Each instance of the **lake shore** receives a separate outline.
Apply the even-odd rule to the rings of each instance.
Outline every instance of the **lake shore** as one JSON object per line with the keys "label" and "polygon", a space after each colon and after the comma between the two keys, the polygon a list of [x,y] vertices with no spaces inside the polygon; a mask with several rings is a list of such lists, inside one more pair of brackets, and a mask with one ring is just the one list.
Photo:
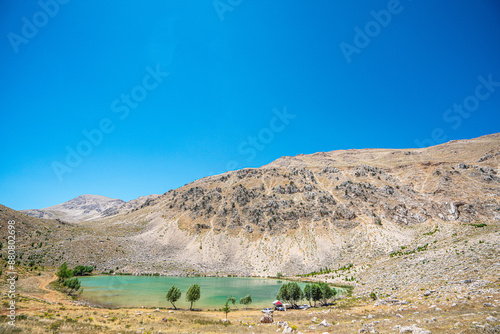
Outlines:
{"label": "lake shore", "polygon": [[[23,275],[18,282],[19,289],[17,326],[27,333],[45,333],[48,328],[61,333],[148,333],[185,333],[192,332],[215,333],[275,333],[278,329],[283,330],[279,325],[285,323],[292,328],[298,328],[295,332],[310,333],[320,332],[351,333],[363,330],[369,333],[371,327],[381,333],[394,332],[394,328],[412,326],[428,330],[432,333],[475,333],[478,326],[483,326],[499,317],[500,310],[495,300],[500,299],[500,290],[493,291],[492,295],[476,295],[453,306],[434,300],[418,303],[418,295],[398,296],[398,301],[373,300],[356,297],[347,297],[337,301],[335,305],[313,308],[306,310],[291,310],[284,312],[274,312],[274,324],[259,324],[263,313],[258,309],[232,309],[228,316],[229,322],[224,322],[225,316],[222,311],[205,309],[198,311],[146,308],[121,308],[113,309],[97,307],[73,300],[64,294],[53,290],[50,284],[46,284],[54,275],[50,272],[43,272],[39,275]],[[1,326],[6,327],[6,310],[2,310]],[[324,319],[329,327],[320,326]],[[452,296],[440,296],[444,299]]]}

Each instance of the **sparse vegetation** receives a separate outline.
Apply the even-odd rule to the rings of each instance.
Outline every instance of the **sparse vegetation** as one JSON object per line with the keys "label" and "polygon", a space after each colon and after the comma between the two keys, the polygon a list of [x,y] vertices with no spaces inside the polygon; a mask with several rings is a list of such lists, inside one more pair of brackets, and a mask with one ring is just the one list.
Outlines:
{"label": "sparse vegetation", "polygon": [[417,248],[415,249],[404,252],[401,250],[399,250],[395,252],[390,253],[390,257],[406,255],[413,254],[417,252],[427,251],[428,244],[423,245],[425,246],[417,246]]}
{"label": "sparse vegetation", "polygon": [[439,231],[439,227],[437,226],[434,228],[435,229],[429,232],[423,234],[425,235],[428,236],[430,236]]}

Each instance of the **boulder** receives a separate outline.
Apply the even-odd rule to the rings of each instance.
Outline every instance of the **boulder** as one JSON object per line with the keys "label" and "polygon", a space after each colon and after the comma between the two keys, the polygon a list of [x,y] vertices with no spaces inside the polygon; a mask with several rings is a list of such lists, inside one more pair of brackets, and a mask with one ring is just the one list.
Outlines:
{"label": "boulder", "polygon": [[262,317],[260,321],[262,323],[273,323],[273,318],[271,316],[267,315],[266,315]]}
{"label": "boulder", "polygon": [[329,327],[333,325],[329,323],[325,320],[324,320],[317,325],[320,326]]}

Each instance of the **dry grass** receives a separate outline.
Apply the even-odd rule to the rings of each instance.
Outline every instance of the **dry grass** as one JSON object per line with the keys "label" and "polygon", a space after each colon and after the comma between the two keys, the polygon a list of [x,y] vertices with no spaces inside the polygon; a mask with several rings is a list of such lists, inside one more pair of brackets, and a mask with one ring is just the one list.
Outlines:
{"label": "dry grass", "polygon": [[[234,310],[228,314],[229,323],[223,323],[224,315],[221,311],[194,311],[182,310],[172,311],[164,308],[157,312],[152,309],[142,309],[138,308],[108,309],[58,303],[50,303],[29,297],[19,297],[18,302],[18,312],[17,327],[25,333],[150,333],[190,333],[274,333],[278,330],[275,324],[259,324],[262,313],[258,310]],[[274,321],[286,321],[291,326],[296,326],[298,332],[321,332],[328,331],[338,333],[356,333],[367,323],[380,322],[374,326],[381,333],[393,332],[392,328],[397,325],[406,326],[413,324],[429,330],[433,333],[473,332],[471,328],[473,322],[484,323],[485,318],[490,314],[498,316],[500,308],[486,308],[482,306],[487,297],[479,297],[455,307],[443,308],[440,312],[430,308],[425,302],[415,302],[408,306],[374,306],[372,301],[360,298],[350,297],[337,301],[336,305],[330,307],[312,308],[308,310],[290,310],[286,312],[275,312]],[[11,327],[5,324],[7,320],[4,312],[0,319],[0,333],[14,333]],[[325,320],[334,325],[330,328],[318,327],[319,322]],[[309,327],[314,325],[315,329]]]}

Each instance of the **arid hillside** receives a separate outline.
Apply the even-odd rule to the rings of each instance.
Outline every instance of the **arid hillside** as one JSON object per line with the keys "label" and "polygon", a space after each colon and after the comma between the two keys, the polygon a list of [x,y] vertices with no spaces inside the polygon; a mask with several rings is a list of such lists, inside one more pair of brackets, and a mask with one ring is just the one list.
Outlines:
{"label": "arid hillside", "polygon": [[335,151],[281,158],[260,168],[239,170],[201,179],[147,201],[137,208],[108,217],[62,225],[40,247],[29,251],[31,257],[36,256],[42,263],[55,265],[66,260],[70,265],[83,264],[94,265],[98,270],[137,273],[224,275],[228,274],[251,275],[302,274],[326,267],[338,268],[350,263],[360,268],[393,258],[389,255],[403,249],[424,251],[446,247],[456,239],[465,240],[468,231],[487,245],[497,246],[500,218],[500,178],[498,172],[500,157],[500,133],[469,140],[455,141],[429,148],[400,150],[374,149]]}

